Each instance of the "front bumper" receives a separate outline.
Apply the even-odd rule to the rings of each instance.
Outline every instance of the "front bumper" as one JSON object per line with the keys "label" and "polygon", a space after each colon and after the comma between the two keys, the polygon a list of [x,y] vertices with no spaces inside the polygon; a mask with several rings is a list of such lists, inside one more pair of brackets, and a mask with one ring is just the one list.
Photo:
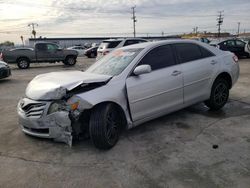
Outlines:
{"label": "front bumper", "polygon": [[0,68],[0,79],[3,78],[9,77],[11,74],[11,69],[8,67],[4,67]]}
{"label": "front bumper", "polygon": [[72,144],[72,132],[71,121],[69,117],[69,112],[65,111],[61,111],[53,113],[54,114],[47,115],[48,109],[51,103],[46,101],[35,101],[25,98],[19,101],[17,108],[19,125],[21,126],[22,131],[26,134],[37,137],[54,139],[56,141],[62,142],[66,143],[71,146]]}

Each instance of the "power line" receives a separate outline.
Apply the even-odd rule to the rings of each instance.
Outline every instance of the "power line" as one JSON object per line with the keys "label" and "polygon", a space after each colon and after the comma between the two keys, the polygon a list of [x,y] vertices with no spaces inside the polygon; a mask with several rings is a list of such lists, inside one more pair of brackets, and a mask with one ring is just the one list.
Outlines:
{"label": "power line", "polygon": [[217,22],[218,30],[218,37],[220,37],[221,29],[221,25],[223,24],[223,20],[224,18],[222,14],[224,11],[219,11],[219,14],[217,20],[218,24]]}
{"label": "power line", "polygon": [[132,14],[133,26],[134,32],[133,33],[135,38],[136,36],[136,22],[137,22],[135,14],[135,10],[136,6],[135,6],[131,8],[132,10]]}

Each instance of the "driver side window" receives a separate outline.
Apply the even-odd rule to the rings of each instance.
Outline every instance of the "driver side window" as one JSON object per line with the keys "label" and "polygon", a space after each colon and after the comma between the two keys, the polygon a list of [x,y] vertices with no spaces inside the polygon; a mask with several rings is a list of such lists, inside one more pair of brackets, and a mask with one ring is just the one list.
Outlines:
{"label": "driver side window", "polygon": [[155,48],[148,53],[141,61],[138,65],[150,65],[152,70],[152,71],[174,65],[176,64],[175,59],[175,57],[173,53],[172,49],[170,45],[164,45],[166,46],[162,46]]}
{"label": "driver side window", "polygon": [[47,44],[47,50],[50,51],[54,51],[58,49],[58,47],[56,45],[52,44]]}

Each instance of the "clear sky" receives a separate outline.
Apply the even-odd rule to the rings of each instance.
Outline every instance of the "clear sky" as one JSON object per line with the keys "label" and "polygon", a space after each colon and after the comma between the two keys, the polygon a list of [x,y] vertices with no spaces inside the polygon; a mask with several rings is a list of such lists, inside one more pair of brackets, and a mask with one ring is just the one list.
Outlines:
{"label": "clear sky", "polygon": [[224,10],[224,22],[222,27],[222,31],[236,33],[237,29],[237,23],[241,21],[241,31],[250,32],[250,0],[0,0],[0,42],[7,40],[13,41],[17,43],[21,43],[20,36],[22,35],[26,39],[30,37],[31,30],[27,24],[34,22],[38,24],[37,31],[37,36],[50,37],[76,37],[99,36],[132,36],[133,30],[131,16],[131,7],[136,5],[137,27],[138,36],[155,35],[160,35],[163,31],[166,35],[191,32],[193,27],[198,26],[200,31],[217,31],[216,20],[219,11]]}

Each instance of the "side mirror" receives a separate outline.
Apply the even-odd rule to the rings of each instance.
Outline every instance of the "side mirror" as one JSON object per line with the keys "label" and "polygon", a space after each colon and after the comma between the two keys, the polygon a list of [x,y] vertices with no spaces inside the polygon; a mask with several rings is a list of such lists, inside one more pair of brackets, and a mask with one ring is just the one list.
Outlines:
{"label": "side mirror", "polygon": [[150,73],[152,70],[150,65],[141,65],[137,67],[136,67],[133,72],[136,76],[142,75],[143,74]]}

